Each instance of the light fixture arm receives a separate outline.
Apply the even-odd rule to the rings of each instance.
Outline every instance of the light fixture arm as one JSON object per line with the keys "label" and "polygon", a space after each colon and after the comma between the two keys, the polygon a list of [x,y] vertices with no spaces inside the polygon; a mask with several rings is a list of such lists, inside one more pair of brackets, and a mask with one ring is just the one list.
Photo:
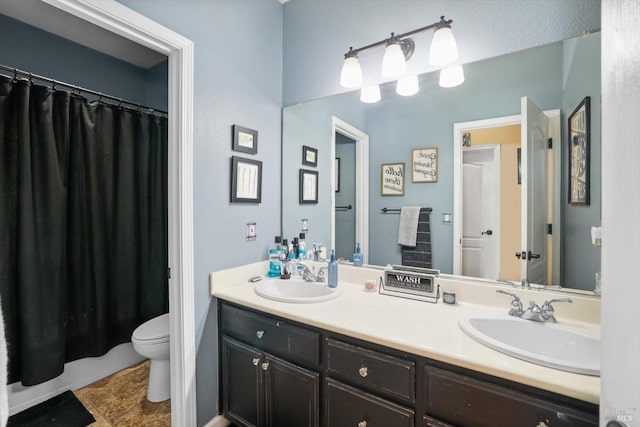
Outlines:
{"label": "light fixture arm", "polygon": [[[391,32],[391,37],[365,46],[354,49],[350,46],[349,52],[345,55],[345,59],[348,56],[357,56],[357,54],[365,50],[379,46],[386,45],[391,41],[395,39],[402,43],[408,37],[414,34],[432,29],[438,29],[447,27],[451,27],[452,20],[445,20],[443,15],[441,16],[440,21],[399,35],[395,35]],[[411,45],[413,45],[413,40],[409,39],[407,40],[411,40]],[[403,45],[403,52],[405,52],[405,48]]]}

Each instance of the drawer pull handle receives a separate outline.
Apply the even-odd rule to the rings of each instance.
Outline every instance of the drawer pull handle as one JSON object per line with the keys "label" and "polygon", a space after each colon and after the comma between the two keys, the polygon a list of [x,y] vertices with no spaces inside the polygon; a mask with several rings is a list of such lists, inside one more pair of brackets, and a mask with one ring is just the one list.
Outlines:
{"label": "drawer pull handle", "polygon": [[264,333],[264,331],[262,330],[258,330],[256,333],[257,338],[260,339],[263,337]]}
{"label": "drawer pull handle", "polygon": [[358,423],[357,427],[367,427],[367,421],[362,421]]}
{"label": "drawer pull handle", "polygon": [[269,364],[268,362],[263,362],[261,366],[264,371],[268,370]]}
{"label": "drawer pull handle", "polygon": [[253,365],[256,366],[259,364],[260,360],[260,358],[254,358],[252,361]]}
{"label": "drawer pull handle", "polygon": [[[368,376],[368,368],[365,366],[362,367],[358,370],[360,376],[364,378]],[[364,426],[366,427],[366,421],[363,422],[365,423]]]}

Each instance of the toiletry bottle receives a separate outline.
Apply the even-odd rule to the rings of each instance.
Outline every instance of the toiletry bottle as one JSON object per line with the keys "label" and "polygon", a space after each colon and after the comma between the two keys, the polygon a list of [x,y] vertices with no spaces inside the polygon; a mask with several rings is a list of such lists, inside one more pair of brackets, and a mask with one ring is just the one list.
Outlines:
{"label": "toiletry bottle", "polygon": [[361,252],[360,244],[358,242],[356,245],[356,250],[354,254],[353,255],[353,266],[357,266],[361,267],[363,264],[363,256]]}
{"label": "toiletry bottle", "polygon": [[298,254],[298,259],[303,259],[303,260],[307,258],[306,253],[305,233],[300,233],[299,236],[299,240],[298,247],[299,245]]}
{"label": "toiletry bottle", "polygon": [[280,248],[279,248],[281,240],[281,236],[275,236],[275,242],[274,247],[269,249],[269,269],[267,275],[269,277],[280,277],[281,273]]}
{"label": "toiletry bottle", "polygon": [[331,288],[336,288],[338,284],[338,264],[335,257],[335,250],[332,248],[330,260],[328,264],[328,286]]}
{"label": "toiletry bottle", "polygon": [[292,240],[292,247],[295,259],[297,259],[299,255],[299,241],[297,237],[294,237]]}

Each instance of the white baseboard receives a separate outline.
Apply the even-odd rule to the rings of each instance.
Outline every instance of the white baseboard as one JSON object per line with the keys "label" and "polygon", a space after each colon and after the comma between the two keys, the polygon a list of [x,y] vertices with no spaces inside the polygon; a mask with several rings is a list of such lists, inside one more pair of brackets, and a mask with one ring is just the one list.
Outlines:
{"label": "white baseboard", "polygon": [[218,415],[216,416],[203,427],[226,427],[231,423],[222,415]]}
{"label": "white baseboard", "polygon": [[123,369],[144,360],[144,358],[135,352],[131,343],[126,343],[116,346],[102,357],[85,358],[65,364],[64,372],[59,376],[47,382],[34,386],[24,387],[19,382],[8,385],[9,414],[12,415],[48,399],[67,390],[76,390]]}

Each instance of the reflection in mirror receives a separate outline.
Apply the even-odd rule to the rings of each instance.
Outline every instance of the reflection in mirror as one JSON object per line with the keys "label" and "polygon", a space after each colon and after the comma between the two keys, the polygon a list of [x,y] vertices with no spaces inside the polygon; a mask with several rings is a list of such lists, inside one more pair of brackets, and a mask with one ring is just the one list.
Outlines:
{"label": "reflection in mirror", "polygon": [[[381,86],[382,102],[365,105],[359,101],[357,90],[287,107],[283,112],[283,234],[294,236],[299,232],[301,218],[309,218],[308,242],[317,241],[328,247],[331,243],[331,220],[336,216],[331,202],[333,153],[332,116],[336,117],[369,134],[369,180],[368,202],[369,240],[368,255],[370,264],[401,263],[401,250],[397,244],[399,216],[380,213],[382,208],[400,208],[404,206],[431,207],[431,233],[433,266],[445,273],[454,273],[454,226],[459,219],[454,215],[453,224],[443,221],[444,214],[453,211],[454,201],[454,123],[520,115],[521,97],[526,96],[543,110],[560,109],[560,140],[552,143],[560,148],[560,159],[548,168],[560,189],[552,193],[559,202],[551,208],[557,213],[551,216],[552,234],[550,281],[545,284],[588,290],[594,289],[594,274],[600,270],[600,250],[591,244],[590,227],[600,225],[600,34],[585,36],[465,65],[466,82],[455,88],[443,88],[438,85],[438,72],[419,75],[421,92],[413,96],[403,98],[395,93],[395,81]],[[585,96],[591,96],[591,205],[569,205],[568,200],[568,164],[567,117]],[[319,194],[318,205],[300,205],[297,200],[296,173],[301,166],[300,151],[302,144],[318,148]],[[438,181],[424,183],[412,182],[410,177],[412,148],[436,147],[438,151]],[[380,195],[380,165],[384,163],[406,163],[405,196],[390,197]],[[519,261],[515,256],[516,248],[509,263],[515,262],[512,273],[502,278],[520,280],[527,276],[517,276]],[[537,166],[521,165],[521,188],[527,185],[526,169],[535,176]],[[503,208],[516,213],[521,205],[521,199],[514,195]],[[504,168],[501,178],[513,180],[517,170],[516,164]],[[501,236],[521,233],[504,229]],[[521,221],[528,216],[529,212],[520,212]],[[538,239],[548,241],[547,236]]]}

